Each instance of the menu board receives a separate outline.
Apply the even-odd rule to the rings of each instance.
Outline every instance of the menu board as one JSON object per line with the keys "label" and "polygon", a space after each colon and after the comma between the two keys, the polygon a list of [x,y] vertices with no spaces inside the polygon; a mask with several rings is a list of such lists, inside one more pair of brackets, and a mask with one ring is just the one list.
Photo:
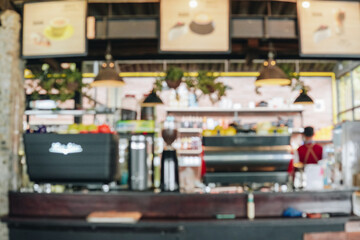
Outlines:
{"label": "menu board", "polygon": [[160,51],[165,52],[227,52],[230,50],[229,31],[229,0],[161,0],[160,5]]}
{"label": "menu board", "polygon": [[87,50],[86,45],[86,20],[87,2],[84,0],[74,0],[72,1],[31,2],[24,4],[23,23],[22,54],[24,58],[31,58],[65,56],[74,56],[85,55]]}
{"label": "menu board", "polygon": [[300,0],[297,5],[298,9],[298,13],[301,44],[301,54],[307,56],[344,56],[360,56],[360,3],[356,1],[306,1]]}

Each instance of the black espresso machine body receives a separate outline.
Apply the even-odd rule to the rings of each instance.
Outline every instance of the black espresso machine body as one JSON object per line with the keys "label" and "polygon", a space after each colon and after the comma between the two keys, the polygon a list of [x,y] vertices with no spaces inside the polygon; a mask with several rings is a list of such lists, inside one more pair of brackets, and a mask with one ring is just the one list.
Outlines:
{"label": "black espresso machine body", "polygon": [[288,180],[288,171],[289,164],[293,156],[291,152],[290,139],[290,135],[272,135],[266,136],[240,134],[235,136],[221,136],[203,137],[204,153],[204,158],[206,165],[206,173],[203,180],[207,183],[214,183],[226,185],[231,184],[266,183],[286,183]]}
{"label": "black espresso machine body", "polygon": [[80,184],[107,183],[117,180],[119,176],[118,171],[118,136],[114,134],[63,134],[45,133],[43,134],[24,134],[24,140],[26,159],[28,169],[28,173],[31,180],[37,183],[55,183]]}

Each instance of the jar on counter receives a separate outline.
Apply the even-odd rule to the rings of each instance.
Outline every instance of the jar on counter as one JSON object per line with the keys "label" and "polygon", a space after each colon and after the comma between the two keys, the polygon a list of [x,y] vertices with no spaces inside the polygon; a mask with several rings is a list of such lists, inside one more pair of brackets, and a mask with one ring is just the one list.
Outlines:
{"label": "jar on counter", "polygon": [[137,118],[138,105],[138,101],[136,99],[135,95],[129,94],[128,94],[122,99],[121,110],[121,120],[136,120]]}
{"label": "jar on counter", "polygon": [[[140,119],[143,120],[155,120],[155,110],[154,106],[143,105],[141,106],[140,115]],[[145,100],[147,96],[148,98],[148,94],[144,94],[144,98]]]}

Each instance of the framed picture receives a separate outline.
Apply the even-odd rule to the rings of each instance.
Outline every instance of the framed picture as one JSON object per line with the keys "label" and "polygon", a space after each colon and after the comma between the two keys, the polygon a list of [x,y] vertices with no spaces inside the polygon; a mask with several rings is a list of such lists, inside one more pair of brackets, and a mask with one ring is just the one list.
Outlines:
{"label": "framed picture", "polygon": [[356,57],[360,56],[360,3],[357,1],[312,1],[298,0],[297,4],[299,29],[300,35],[301,56],[326,57]]}
{"label": "framed picture", "polygon": [[66,56],[83,56],[87,54],[86,24],[87,6],[87,1],[83,0],[74,0],[70,1],[59,1],[37,2],[28,2],[24,3],[23,16],[22,57],[26,58],[59,57]]}
{"label": "framed picture", "polygon": [[226,52],[230,52],[229,21],[229,0],[160,0],[160,52],[192,52],[204,52],[202,53]]}

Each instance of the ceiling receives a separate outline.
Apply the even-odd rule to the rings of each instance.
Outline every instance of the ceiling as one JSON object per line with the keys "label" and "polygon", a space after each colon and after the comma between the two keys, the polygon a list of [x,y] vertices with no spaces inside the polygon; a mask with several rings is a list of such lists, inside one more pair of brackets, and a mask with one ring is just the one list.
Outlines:
{"label": "ceiling", "polygon": [[[200,59],[194,60],[184,59],[182,60],[134,60],[116,61],[121,72],[163,72],[170,66],[174,66],[181,67],[184,71],[191,72],[202,70],[217,72],[257,72],[263,67],[263,60],[254,60],[250,65],[244,60],[216,60]],[[315,60],[278,60],[277,65],[283,69],[287,69],[293,72],[299,71],[300,72],[333,72],[338,62],[334,60],[321,60],[323,61]],[[94,72],[94,64],[99,64],[99,61],[85,61],[82,66],[83,72]],[[297,66],[298,63],[298,70]]]}
{"label": "ceiling", "polygon": [[[248,39],[236,39],[232,40],[232,50],[230,54],[208,54],[204,55],[192,54],[159,54],[158,49],[158,39],[111,39],[113,59],[114,58],[123,72],[156,72],[164,70],[164,65],[176,65],[181,67],[186,71],[206,70],[211,71],[247,72],[258,71],[262,67],[263,59],[267,59],[267,54],[269,50],[269,42],[271,41],[276,51],[276,57],[279,66],[296,71],[295,62],[298,61],[299,65],[299,71],[308,72],[331,72],[335,67],[337,60],[302,59],[299,55],[298,39],[257,39],[256,47],[252,47]],[[159,18],[159,0],[88,0],[88,15],[100,18],[106,16],[121,18]],[[231,17],[275,17],[296,19],[296,0],[231,0]],[[89,64],[82,64],[83,69],[92,68],[94,61],[105,59],[104,57],[107,41],[101,40],[91,40],[88,44],[88,56],[84,58],[69,58],[43,59],[27,60],[27,66],[37,68],[41,63],[46,62],[56,65],[60,62],[71,61],[80,63],[85,60]],[[21,14],[24,2],[32,2],[29,0],[6,0],[11,2],[13,7]]]}

